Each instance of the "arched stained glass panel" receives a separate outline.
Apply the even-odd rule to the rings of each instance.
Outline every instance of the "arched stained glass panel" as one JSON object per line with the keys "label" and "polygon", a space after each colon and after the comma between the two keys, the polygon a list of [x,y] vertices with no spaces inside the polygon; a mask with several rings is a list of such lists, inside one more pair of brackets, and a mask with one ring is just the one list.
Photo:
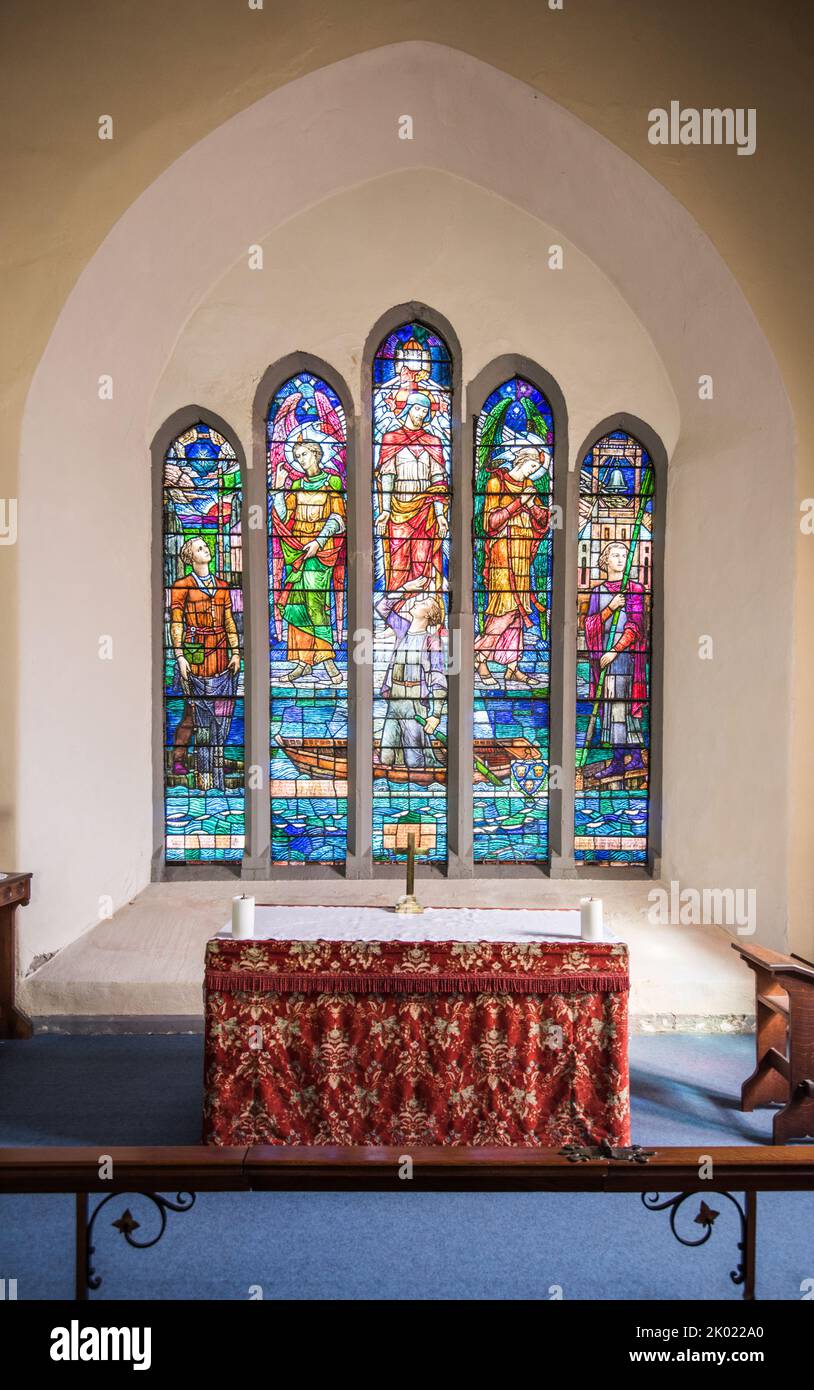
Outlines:
{"label": "arched stained glass panel", "polygon": [[376,860],[403,859],[411,832],[420,858],[444,862],[447,852],[447,609],[451,476],[451,359],[446,343],[426,325],[412,321],[391,332],[380,346],[373,363],[374,590],[373,853]]}
{"label": "arched stained glass panel", "polygon": [[473,509],[475,651],[474,744],[474,862],[541,862],[549,858],[550,632],[552,562],[551,512],[554,434],[551,406],[531,382],[514,376],[487,398],[476,425]]}
{"label": "arched stained glass panel", "polygon": [[340,862],[346,858],[347,825],[346,432],[345,414],[337,393],[327,382],[306,371],[286,381],[273,398],[267,420],[268,462],[270,654],[270,731],[271,863]]}
{"label": "arched stained glass panel", "polygon": [[241,505],[241,479],[236,454],[229,442],[212,428],[200,422],[178,435],[165,454],[163,481],[165,826],[165,853],[167,864],[242,860],[244,848],[244,705],[241,655],[243,634]]}
{"label": "arched stained glass panel", "polygon": [[599,439],[582,461],[579,496],[575,855],[578,862],[600,864],[647,863],[649,807],[651,621],[654,473],[652,461],[641,444],[627,432],[615,431]]}

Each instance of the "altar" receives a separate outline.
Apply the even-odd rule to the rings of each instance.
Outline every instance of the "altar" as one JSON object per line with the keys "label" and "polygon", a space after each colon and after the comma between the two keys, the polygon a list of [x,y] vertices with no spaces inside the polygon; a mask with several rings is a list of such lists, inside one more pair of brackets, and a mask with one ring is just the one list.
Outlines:
{"label": "altar", "polygon": [[581,940],[579,910],[430,909],[409,919],[385,908],[264,906],[257,909],[252,939],[235,939],[227,927],[207,943],[205,981],[204,1141],[216,1144],[560,1146],[564,1144],[629,1143],[628,959],[626,946],[606,932],[600,941]]}

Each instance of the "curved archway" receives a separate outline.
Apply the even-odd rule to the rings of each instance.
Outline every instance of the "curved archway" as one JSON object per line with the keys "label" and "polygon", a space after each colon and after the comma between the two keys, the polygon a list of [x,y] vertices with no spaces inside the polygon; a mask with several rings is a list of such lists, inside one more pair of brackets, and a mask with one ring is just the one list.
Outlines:
{"label": "curved archway", "polygon": [[[620,397],[653,423],[671,454],[670,509],[675,541],[667,550],[669,625],[676,656],[665,655],[669,688],[681,691],[681,721],[665,709],[664,778],[673,787],[663,849],[668,872],[690,884],[750,882],[775,905],[779,933],[785,917],[786,786],[779,774],[761,792],[764,814],[760,831],[748,811],[754,791],[748,767],[735,765],[727,740],[757,737],[767,766],[785,767],[790,721],[790,635],[770,619],[792,602],[792,556],[785,536],[793,489],[793,429],[782,382],[764,336],[732,276],[687,211],[635,163],[563,109],[486,64],[435,44],[408,43],[361,54],[279,89],[214,132],[165,171],[112,229],[68,299],[34,379],[26,407],[21,455],[20,511],[42,519],[19,540],[21,630],[26,634],[20,677],[20,764],[31,763],[43,743],[63,749],[65,786],[97,786],[82,807],[82,868],[58,797],[43,809],[33,787],[19,784],[20,847],[31,862],[48,864],[28,922],[46,950],[91,924],[101,881],[117,906],[147,881],[150,853],[148,578],[146,568],[115,596],[115,626],[128,634],[127,648],[106,683],[95,681],[81,654],[112,623],[95,575],[117,564],[116,513],[126,514],[135,554],[148,553],[150,514],[144,495],[144,447],[154,410],[160,420],[193,394],[188,381],[162,393],[163,370],[183,325],[214,283],[245,259],[245,249],[320,201],[380,177],[428,167],[490,192],[534,222],[559,229],[568,268],[584,252],[637,315],[662,365],[666,389],[643,403],[635,381],[624,383],[611,371],[580,380],[578,351],[557,374],[569,401],[573,437],[586,436],[597,414],[610,415]],[[718,575],[696,520],[699,494],[706,514],[717,517],[728,582],[716,615],[728,635],[729,675],[684,660],[698,632],[708,630],[708,596]],[[729,786],[730,812],[713,838],[697,809],[697,792],[680,779],[685,721],[694,726],[697,754],[713,784]],[[749,677],[752,645],[737,627],[730,594],[749,593],[774,677],[772,710]],[[451,277],[456,248],[439,243],[416,263],[415,285],[399,263],[392,298],[443,292],[425,268],[440,261]],[[79,485],[87,502],[78,523],[76,558],[57,590],[48,560]],[[172,216],[204,181],[215,181],[220,191],[203,239]],[[404,101],[422,103],[421,141],[395,143],[386,115]],[[775,504],[766,514],[760,459],[746,443],[769,435],[777,462]],[[80,629],[70,640],[41,621],[65,601],[81,614]],[[64,702],[48,700],[40,675],[45,662],[57,662],[68,694]],[[63,469],[48,468],[52,419],[63,420]],[[760,531],[764,584],[737,538]],[[90,386],[105,371],[116,381],[115,401],[103,407]],[[715,407],[697,397],[700,371],[715,376]],[[249,383],[237,427],[248,439],[252,393]],[[532,141],[539,175],[530,181],[521,155]],[[104,466],[116,458],[115,506]],[[288,132],[297,130],[299,155],[292,171]],[[124,782],[134,789],[124,806],[116,791]],[[301,130],[302,99],[309,101],[309,127]],[[562,167],[580,168],[581,178],[563,180]],[[736,712],[730,707],[733,680],[741,693]],[[123,720],[133,732],[124,747],[119,735]],[[126,294],[122,294],[121,264],[130,268]],[[468,376],[495,350],[472,360]],[[255,177],[261,151],[266,178]]]}

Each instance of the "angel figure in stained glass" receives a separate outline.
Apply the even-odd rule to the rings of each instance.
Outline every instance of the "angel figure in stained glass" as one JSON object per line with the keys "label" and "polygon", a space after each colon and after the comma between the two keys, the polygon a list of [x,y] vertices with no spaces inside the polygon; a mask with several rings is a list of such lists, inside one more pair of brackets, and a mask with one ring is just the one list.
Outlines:
{"label": "angel figure in stained glass", "polygon": [[550,499],[553,471],[553,430],[550,407],[538,389],[518,376],[504,383],[487,400],[477,428],[474,510],[474,538],[477,630],[475,642],[475,656],[480,688],[497,688],[501,674],[506,685],[535,686],[521,668],[528,631],[536,624],[543,643],[547,640],[550,546],[546,541],[551,519]]}
{"label": "angel figure in stained glass", "polygon": [[278,459],[273,479],[272,530],[275,618],[287,633],[287,655],[293,664],[286,677],[291,683],[313,675],[315,668],[323,664],[331,685],[340,686],[344,678],[334,661],[343,626],[346,514],[343,481],[336,459],[343,441],[315,424],[300,425],[295,422]]}

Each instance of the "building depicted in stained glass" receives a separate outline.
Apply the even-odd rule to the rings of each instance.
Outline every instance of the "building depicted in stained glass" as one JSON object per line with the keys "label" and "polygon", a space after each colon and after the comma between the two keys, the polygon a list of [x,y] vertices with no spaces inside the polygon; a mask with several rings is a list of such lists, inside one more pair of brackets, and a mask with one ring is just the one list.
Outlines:
{"label": "building depicted in stained glass", "polygon": [[653,463],[640,443],[626,432],[616,431],[598,440],[581,463],[579,499],[575,840],[576,861],[595,864],[643,864],[647,862],[649,809],[651,620],[654,477]]}
{"label": "building depicted in stained glass", "polygon": [[[265,516],[242,528],[243,491],[237,448],[207,423],[190,425],[162,452],[165,856],[168,865],[245,860],[245,806],[250,806],[253,847],[247,875],[269,868],[376,866],[404,862],[412,835],[419,862],[444,868],[452,843],[455,874],[502,864],[547,867],[568,857],[570,822],[570,797],[552,798],[563,769],[551,764],[575,720],[574,860],[585,869],[647,866],[659,832],[651,823],[652,752],[651,721],[654,462],[639,439],[619,428],[597,439],[580,464],[577,522],[555,500],[555,446],[566,452],[552,405],[531,364],[508,376],[491,367],[489,388],[473,401],[473,454],[460,479],[453,477],[456,361],[441,333],[417,316],[388,331],[371,359],[370,547],[348,556],[349,485],[368,471],[349,455],[346,408],[328,364],[277,376],[259,408],[265,429]],[[268,585],[268,744],[259,721],[252,722],[251,748],[245,747],[243,567]],[[576,525],[576,624],[552,633],[556,537]],[[562,662],[551,668],[553,639],[565,662],[576,661],[576,705],[569,710],[561,688]],[[472,563],[471,634],[450,633],[451,585],[463,579],[454,610],[467,614]],[[471,504],[471,554],[453,554],[452,534]],[[373,670],[351,682],[348,610],[358,613],[353,659]],[[450,756],[450,729],[472,729],[465,756]],[[472,678],[456,664],[460,650],[471,650]],[[246,680],[256,679],[263,663],[246,660]],[[251,773],[268,766],[268,792]]]}
{"label": "building depicted in stained glass", "polygon": [[473,511],[475,657],[473,813],[475,861],[528,862],[548,859],[550,631],[552,556],[551,510],[554,433],[551,406],[534,384],[515,376],[490,394],[476,422]]}
{"label": "building depicted in stained glass", "polygon": [[338,395],[327,382],[306,371],[287,380],[274,395],[267,417],[268,470],[269,568],[271,863],[340,863],[346,858],[348,777],[346,583],[347,536],[345,415]]}
{"label": "building depicted in stained glass", "polygon": [[163,643],[165,827],[165,857],[168,864],[241,860],[244,852],[244,707],[241,653],[243,638],[241,507],[241,477],[235,451],[227,440],[206,424],[197,423],[178,436],[166,452],[163,470],[163,557],[164,603]]}
{"label": "building depicted in stained glass", "polygon": [[442,338],[421,323],[411,321],[392,331],[381,344],[373,362],[373,523],[374,527],[373,626],[373,855],[378,861],[403,858],[411,832],[422,859],[444,862],[447,850],[447,612],[451,479],[451,357]]}

